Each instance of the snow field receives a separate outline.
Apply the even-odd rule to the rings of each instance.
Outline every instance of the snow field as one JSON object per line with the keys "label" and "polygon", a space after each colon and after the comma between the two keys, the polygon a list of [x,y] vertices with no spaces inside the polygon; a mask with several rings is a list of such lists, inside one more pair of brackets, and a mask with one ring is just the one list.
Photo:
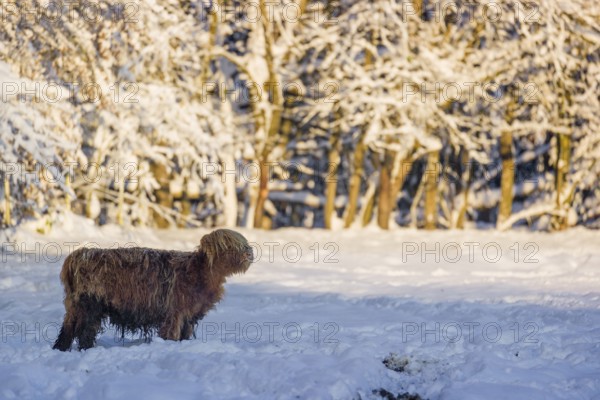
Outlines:
{"label": "snow field", "polygon": [[[333,232],[287,229],[270,232],[242,231],[262,254],[246,275],[231,277],[225,299],[197,327],[195,341],[171,342],[154,337],[150,344],[132,336],[120,341],[110,327],[100,336],[96,347],[85,352],[61,353],[50,349],[64,312],[58,275],[63,260],[32,253],[22,256],[5,250],[0,271],[0,398],[43,399],[208,398],[243,399],[342,399],[375,398],[371,390],[383,388],[393,393],[411,392],[430,399],[600,399],[600,308],[597,233],[578,229],[554,235],[476,231],[427,233],[409,230],[382,232],[377,230]],[[125,231],[113,226],[94,228],[76,219],[44,238],[25,227],[15,236],[15,242],[35,250],[35,243],[57,243],[94,241],[102,245],[133,242],[155,247],[192,249],[206,231]],[[402,367],[399,372],[386,368],[381,362],[392,353]],[[449,250],[461,247],[461,257]],[[501,248],[500,258],[492,251]]]}

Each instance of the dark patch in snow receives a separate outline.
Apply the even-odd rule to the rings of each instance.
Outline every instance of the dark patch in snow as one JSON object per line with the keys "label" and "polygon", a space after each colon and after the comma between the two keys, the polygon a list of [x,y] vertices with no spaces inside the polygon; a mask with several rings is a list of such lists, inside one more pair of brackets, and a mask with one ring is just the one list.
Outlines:
{"label": "dark patch in snow", "polygon": [[389,355],[384,358],[383,363],[387,368],[397,372],[404,372],[406,367],[410,361],[405,357],[401,357],[394,353],[390,353]]}
{"label": "dark patch in snow", "polygon": [[377,395],[386,400],[424,400],[419,394],[400,393],[396,395],[382,388],[377,390],[373,390],[373,394]]}

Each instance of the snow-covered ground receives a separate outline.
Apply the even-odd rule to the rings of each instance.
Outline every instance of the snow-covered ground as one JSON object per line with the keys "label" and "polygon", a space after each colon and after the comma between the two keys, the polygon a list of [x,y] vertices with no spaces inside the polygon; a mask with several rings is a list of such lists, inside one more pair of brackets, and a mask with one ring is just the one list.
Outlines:
{"label": "snow-covered ground", "polygon": [[[255,244],[259,259],[245,275],[230,279],[224,301],[198,327],[195,341],[172,342],[154,338],[150,344],[134,338],[117,339],[113,330],[107,329],[94,349],[64,353],[50,349],[63,317],[62,290],[58,276],[66,248],[89,241],[105,246],[136,244],[153,247],[192,249],[206,230],[171,231],[125,231],[113,226],[97,228],[80,218],[70,218],[46,236],[37,235],[32,227],[25,226],[13,237],[22,253],[5,244],[0,271],[0,399],[359,399],[376,398],[372,391],[381,388],[393,393],[414,393],[428,399],[600,399],[600,234],[580,229],[550,235],[521,232],[464,231],[432,232],[401,230],[386,232],[375,230],[333,232],[313,230],[242,231]],[[387,368],[382,361],[392,353],[398,371]]]}

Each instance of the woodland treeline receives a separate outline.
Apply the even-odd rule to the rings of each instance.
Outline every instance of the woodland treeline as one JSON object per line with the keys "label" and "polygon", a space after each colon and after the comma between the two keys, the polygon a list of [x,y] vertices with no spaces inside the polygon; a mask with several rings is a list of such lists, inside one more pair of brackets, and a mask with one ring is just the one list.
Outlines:
{"label": "woodland treeline", "polygon": [[3,5],[0,35],[0,78],[3,87],[0,117],[1,224],[6,228],[34,218],[44,232],[66,211],[84,215],[100,223],[155,227],[232,226],[275,228],[287,226],[346,228],[375,224],[384,229],[400,226],[433,229],[473,227],[507,229],[523,225],[536,230],[559,230],[578,225],[597,228],[600,215],[600,4],[583,0],[518,2],[407,0],[278,1],[182,0],[71,2],[46,5],[29,0]]}

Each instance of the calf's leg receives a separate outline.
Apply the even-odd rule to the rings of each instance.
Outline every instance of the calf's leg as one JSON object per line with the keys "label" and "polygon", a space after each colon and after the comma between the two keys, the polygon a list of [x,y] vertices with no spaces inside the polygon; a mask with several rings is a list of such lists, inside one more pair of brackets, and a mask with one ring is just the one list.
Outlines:
{"label": "calf's leg", "polygon": [[84,312],[83,318],[79,319],[81,326],[77,329],[78,345],[79,350],[85,350],[95,346],[96,337],[101,329],[102,321],[104,315],[104,311],[101,303],[97,300],[85,297],[81,300],[80,305]]}
{"label": "calf's leg", "polygon": [[77,325],[77,313],[74,305],[71,299],[67,298],[65,301],[66,314],[58,337],[54,343],[53,348],[61,351],[65,351],[69,350],[75,337],[75,329]]}
{"label": "calf's leg", "polygon": [[159,336],[166,340],[181,340],[181,335],[183,330],[184,324],[183,318],[177,314],[173,316],[168,316],[165,320],[162,325],[159,329]]}

